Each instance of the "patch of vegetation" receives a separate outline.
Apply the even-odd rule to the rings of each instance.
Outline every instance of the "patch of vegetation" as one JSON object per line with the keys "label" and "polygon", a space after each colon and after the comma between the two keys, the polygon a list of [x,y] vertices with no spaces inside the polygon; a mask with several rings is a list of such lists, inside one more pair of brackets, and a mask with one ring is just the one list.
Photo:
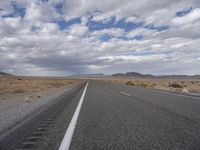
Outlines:
{"label": "patch of vegetation", "polygon": [[183,87],[189,87],[185,84],[183,84]]}
{"label": "patch of vegetation", "polygon": [[168,85],[170,86],[169,87],[178,88],[182,88],[184,87],[177,83],[173,83]]}
{"label": "patch of vegetation", "polygon": [[14,89],[12,93],[14,94],[18,94],[23,93],[26,91],[23,89],[16,89],[15,90]]}
{"label": "patch of vegetation", "polygon": [[134,86],[135,85],[132,81],[128,81],[127,80],[126,85],[130,85]]}
{"label": "patch of vegetation", "polygon": [[151,88],[155,88],[156,86],[157,85],[153,83],[152,85],[151,83],[147,85],[149,86],[147,87]]}
{"label": "patch of vegetation", "polygon": [[146,88],[147,86],[148,88],[148,84],[141,82],[142,83],[138,83],[137,86]]}
{"label": "patch of vegetation", "polygon": [[73,84],[75,82],[70,82],[72,81],[68,82],[69,84]]}

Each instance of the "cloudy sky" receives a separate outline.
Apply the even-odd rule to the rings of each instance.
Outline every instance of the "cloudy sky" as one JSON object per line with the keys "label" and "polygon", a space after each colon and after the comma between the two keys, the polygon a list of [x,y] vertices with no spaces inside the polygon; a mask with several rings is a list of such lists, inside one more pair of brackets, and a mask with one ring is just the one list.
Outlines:
{"label": "cloudy sky", "polygon": [[161,74],[200,74],[200,0],[115,0],[19,0],[0,0],[0,71],[3,71],[20,75],[63,75],[80,74],[97,73],[102,72],[107,74],[119,72],[137,71],[142,73]]}

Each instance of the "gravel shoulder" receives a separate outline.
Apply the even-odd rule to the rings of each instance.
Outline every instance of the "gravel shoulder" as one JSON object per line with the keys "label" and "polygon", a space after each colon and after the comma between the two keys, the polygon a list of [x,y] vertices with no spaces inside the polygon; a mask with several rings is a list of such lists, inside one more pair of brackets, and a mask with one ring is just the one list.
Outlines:
{"label": "gravel shoulder", "polygon": [[0,134],[2,134],[4,133],[13,127],[17,124],[21,122],[39,110],[43,108],[49,104],[50,103],[56,100],[56,98],[68,91],[77,85],[78,84],[74,84],[72,85],[58,88],[52,89],[47,90],[49,91],[43,91],[35,93],[23,93],[12,96],[9,96],[6,100],[0,98],[0,121],[1,119],[0,126]]}

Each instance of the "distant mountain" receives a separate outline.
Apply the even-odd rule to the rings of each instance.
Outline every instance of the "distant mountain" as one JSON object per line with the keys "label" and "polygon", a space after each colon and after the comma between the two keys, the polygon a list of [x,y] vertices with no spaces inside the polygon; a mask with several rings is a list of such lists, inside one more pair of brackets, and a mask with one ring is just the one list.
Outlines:
{"label": "distant mountain", "polygon": [[158,78],[162,78],[175,79],[200,79],[200,75],[160,75],[162,76],[157,76]]}
{"label": "distant mountain", "polygon": [[128,72],[126,73],[120,73],[112,74],[112,77],[129,77],[144,78],[154,78],[167,79],[165,78],[170,79],[200,79],[200,75],[161,75],[157,76],[149,74],[143,74],[136,72]]}
{"label": "distant mountain", "polygon": [[102,73],[98,73],[96,74],[76,74],[69,76],[72,77],[104,77],[106,76]]}
{"label": "distant mountain", "polygon": [[122,73],[112,74],[113,77],[131,77],[144,78],[155,78],[155,76],[148,74],[143,74],[136,72],[129,72],[125,73],[124,74]]}
{"label": "distant mountain", "polygon": [[0,71],[0,76],[13,76],[13,75],[3,72]]}

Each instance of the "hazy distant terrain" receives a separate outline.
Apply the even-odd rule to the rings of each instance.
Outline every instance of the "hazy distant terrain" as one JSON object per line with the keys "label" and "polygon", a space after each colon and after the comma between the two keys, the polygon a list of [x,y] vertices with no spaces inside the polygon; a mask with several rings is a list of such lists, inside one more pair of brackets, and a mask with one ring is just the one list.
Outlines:
{"label": "hazy distant terrain", "polygon": [[159,75],[143,74],[135,72],[128,72],[126,73],[122,73],[112,74],[112,77],[129,77],[144,78],[152,78],[156,79],[154,78],[161,79],[200,79],[200,75]]}
{"label": "hazy distant terrain", "polygon": [[13,76],[13,75],[3,72],[0,71],[0,76]]}
{"label": "hazy distant terrain", "polygon": [[69,77],[105,77],[105,74],[101,73],[97,73],[95,74],[74,74]]}

